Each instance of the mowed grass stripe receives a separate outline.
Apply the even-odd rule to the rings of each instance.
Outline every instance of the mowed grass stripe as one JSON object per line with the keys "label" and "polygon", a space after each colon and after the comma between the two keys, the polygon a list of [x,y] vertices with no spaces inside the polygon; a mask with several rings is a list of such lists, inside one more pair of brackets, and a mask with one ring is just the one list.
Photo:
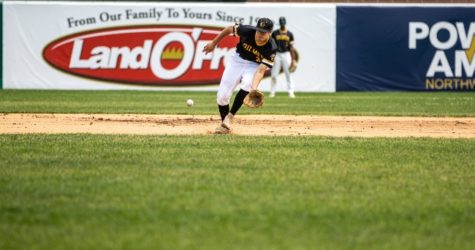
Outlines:
{"label": "mowed grass stripe", "polygon": [[190,136],[138,136],[80,135],[0,135],[0,249],[7,249],[472,249],[475,244],[475,163],[473,159],[475,140],[463,139],[378,139],[298,137]]}
{"label": "mowed grass stripe", "polygon": [[[0,112],[7,113],[127,113],[150,114],[217,114],[216,92],[164,91],[92,91],[16,90],[0,90]],[[403,116],[475,116],[475,94],[467,92],[380,92],[360,93],[297,93],[297,99],[290,99],[283,93],[279,93],[276,98],[265,98],[264,108],[256,109],[241,108],[239,114],[279,114],[310,115],[368,115]],[[186,99],[194,99],[194,106],[190,109],[186,105]]]}

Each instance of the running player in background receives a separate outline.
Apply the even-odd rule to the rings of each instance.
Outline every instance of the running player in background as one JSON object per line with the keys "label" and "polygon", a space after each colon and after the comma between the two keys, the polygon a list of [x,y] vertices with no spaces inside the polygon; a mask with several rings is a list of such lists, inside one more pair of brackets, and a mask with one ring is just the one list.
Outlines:
{"label": "running player in background", "polygon": [[[215,133],[230,133],[232,120],[242,105],[245,97],[251,91],[255,91],[263,78],[265,71],[273,66],[275,54],[277,46],[271,37],[271,33],[273,29],[273,22],[267,18],[260,18],[255,26],[237,24],[223,29],[220,34],[204,47],[203,52],[207,53],[212,52],[218,43],[225,37],[231,34],[239,36],[240,40],[236,47],[236,52],[228,62],[222,76],[217,95],[217,103],[222,122],[216,129]],[[241,83],[240,89],[235,97],[230,111],[229,107],[230,99],[235,88]]]}
{"label": "running player in background", "polygon": [[286,80],[287,82],[288,94],[290,98],[295,98],[294,89],[294,84],[289,69],[292,65],[298,63],[294,60],[296,57],[296,52],[293,47],[294,41],[294,37],[292,33],[286,27],[286,21],[285,17],[280,17],[279,20],[280,28],[272,33],[272,37],[276,42],[278,48],[272,72],[271,88],[269,97],[275,97],[275,95],[277,84],[277,78],[279,73],[282,67],[285,74]]}

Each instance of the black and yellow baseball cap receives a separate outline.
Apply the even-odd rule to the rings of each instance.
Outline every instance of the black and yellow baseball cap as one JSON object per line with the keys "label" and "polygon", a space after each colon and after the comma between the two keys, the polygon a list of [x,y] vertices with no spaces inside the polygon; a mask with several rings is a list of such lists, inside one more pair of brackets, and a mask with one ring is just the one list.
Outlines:
{"label": "black and yellow baseball cap", "polygon": [[256,28],[258,31],[263,32],[272,32],[273,28],[273,21],[268,18],[260,18],[257,23]]}

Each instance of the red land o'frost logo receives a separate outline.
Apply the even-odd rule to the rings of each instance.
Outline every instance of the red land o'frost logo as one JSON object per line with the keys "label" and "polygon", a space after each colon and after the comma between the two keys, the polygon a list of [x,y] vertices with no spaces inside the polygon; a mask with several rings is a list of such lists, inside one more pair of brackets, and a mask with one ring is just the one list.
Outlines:
{"label": "red land o'frost logo", "polygon": [[233,37],[226,37],[213,52],[206,55],[202,52],[205,45],[221,32],[221,28],[210,28],[191,26],[147,26],[145,27],[126,27],[98,30],[71,35],[57,40],[47,45],[43,52],[44,59],[53,66],[65,72],[89,78],[113,82],[165,86],[180,86],[218,84],[223,71],[226,58],[232,54],[237,40]]}

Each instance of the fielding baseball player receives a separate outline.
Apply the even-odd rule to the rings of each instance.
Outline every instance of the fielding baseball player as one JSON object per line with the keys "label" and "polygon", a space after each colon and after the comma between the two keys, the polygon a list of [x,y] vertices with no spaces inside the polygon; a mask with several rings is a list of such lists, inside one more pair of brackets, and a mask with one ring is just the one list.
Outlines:
{"label": "fielding baseball player", "polygon": [[277,84],[277,77],[282,67],[285,74],[286,79],[287,83],[288,93],[290,98],[295,98],[294,89],[294,84],[290,74],[291,73],[289,69],[292,65],[296,65],[296,61],[291,59],[295,57],[295,51],[293,47],[294,41],[294,36],[290,31],[286,29],[286,21],[285,17],[280,17],[279,20],[280,28],[272,33],[272,38],[276,41],[277,47],[277,51],[274,66],[271,73],[272,78],[271,81],[271,88],[269,97],[275,97],[276,88]]}
{"label": "fielding baseball player", "polygon": [[[239,42],[236,47],[236,52],[228,62],[222,76],[217,95],[217,103],[222,122],[216,129],[215,133],[229,133],[231,130],[231,124],[234,117],[242,105],[245,98],[249,92],[253,93],[257,92],[257,88],[265,73],[268,68],[272,68],[277,47],[276,43],[271,37],[271,33],[273,29],[273,22],[267,18],[262,18],[258,20],[256,27],[248,25],[238,24],[224,28],[220,34],[204,47],[203,52],[208,53],[214,50],[217,44],[225,37],[231,34],[235,36],[239,36]],[[240,82],[240,89],[235,97],[230,111],[229,109],[230,99],[234,90]]]}

